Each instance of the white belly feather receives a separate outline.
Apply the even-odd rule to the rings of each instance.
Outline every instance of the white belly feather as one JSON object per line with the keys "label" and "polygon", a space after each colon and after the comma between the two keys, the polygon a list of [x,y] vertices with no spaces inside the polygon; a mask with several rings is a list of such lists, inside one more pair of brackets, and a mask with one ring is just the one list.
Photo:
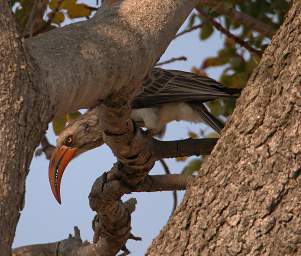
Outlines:
{"label": "white belly feather", "polygon": [[182,120],[194,122],[198,122],[202,121],[198,113],[191,108],[188,104],[182,102],[180,103],[170,103],[164,104],[160,106],[152,108],[148,108],[134,109],[131,114],[132,119],[137,122],[143,122],[145,127],[149,129],[153,130],[153,132],[159,132],[164,128],[166,124],[172,121],[180,121]]}

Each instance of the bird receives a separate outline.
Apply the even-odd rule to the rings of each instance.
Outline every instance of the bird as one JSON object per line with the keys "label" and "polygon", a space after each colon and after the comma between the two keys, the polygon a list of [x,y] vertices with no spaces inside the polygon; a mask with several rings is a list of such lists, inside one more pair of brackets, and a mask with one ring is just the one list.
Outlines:
{"label": "bird", "polygon": [[[228,88],[211,78],[184,71],[174,70],[167,70],[159,68],[153,68],[148,75],[143,81],[140,92],[133,100],[131,104],[132,109],[131,116],[132,120],[140,126],[148,129],[152,135],[160,134],[165,128],[166,124],[174,120],[184,120],[194,122],[205,122],[218,133],[220,133],[225,124],[212,114],[203,103],[213,100],[224,98],[237,98],[241,90],[236,88]],[[100,146],[104,143],[102,136],[101,123],[98,116],[98,107],[96,106],[69,123],[58,136],[56,148],[53,153],[49,165],[49,180],[52,192],[58,203],[61,204],[60,187],[63,174],[65,169],[70,161],[75,157],[87,151]]]}

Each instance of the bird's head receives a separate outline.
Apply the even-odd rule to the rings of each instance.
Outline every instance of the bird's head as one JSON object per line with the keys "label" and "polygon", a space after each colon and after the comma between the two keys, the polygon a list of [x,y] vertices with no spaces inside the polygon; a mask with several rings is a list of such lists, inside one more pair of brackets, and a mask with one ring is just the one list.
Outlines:
{"label": "bird's head", "polygon": [[65,129],[61,132],[57,139],[57,146],[55,150],[52,155],[49,165],[49,179],[51,188],[55,198],[61,204],[60,190],[60,186],[62,177],[65,169],[70,161],[75,157],[87,151],[102,145],[103,143],[102,132],[101,128],[97,114],[95,110],[91,110],[76,119],[68,124]]}

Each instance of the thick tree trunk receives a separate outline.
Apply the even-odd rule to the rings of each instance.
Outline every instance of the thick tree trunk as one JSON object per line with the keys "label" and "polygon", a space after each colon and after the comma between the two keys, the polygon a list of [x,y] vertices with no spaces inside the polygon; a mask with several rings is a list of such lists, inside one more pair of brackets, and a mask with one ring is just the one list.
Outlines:
{"label": "thick tree trunk", "polygon": [[10,249],[14,236],[16,226],[19,216],[24,204],[25,182],[33,152],[47,126],[50,119],[49,99],[38,88],[33,85],[29,66],[26,58],[23,53],[22,44],[15,28],[13,18],[7,4],[7,0],[1,0],[0,5],[0,107],[0,192],[0,252],[1,256],[10,255]]}
{"label": "thick tree trunk", "polygon": [[219,141],[212,154],[201,170],[200,175],[187,192],[183,202],[160,234],[154,241],[147,254],[149,255],[301,255],[301,186],[300,182],[301,166],[301,55],[301,2],[296,0],[286,20],[272,41],[239,100],[231,121],[227,126],[222,137]]}
{"label": "thick tree trunk", "polygon": [[85,22],[75,23],[26,40],[26,45],[29,53],[40,70],[41,82],[49,92],[56,113],[59,114],[73,111],[77,109],[91,107],[115,91],[143,80],[150,69],[157,61],[163,53],[188,15],[192,10],[198,0],[167,0],[163,1],[143,0],[123,0],[113,6],[107,5],[99,9],[93,18]]}

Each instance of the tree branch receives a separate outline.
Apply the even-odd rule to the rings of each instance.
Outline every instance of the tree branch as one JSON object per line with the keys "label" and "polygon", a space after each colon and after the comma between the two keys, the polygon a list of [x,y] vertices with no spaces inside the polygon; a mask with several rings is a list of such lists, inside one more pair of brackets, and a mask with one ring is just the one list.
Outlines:
{"label": "tree branch", "polygon": [[157,160],[165,158],[173,158],[177,157],[190,156],[209,155],[218,141],[218,138],[213,138],[193,139],[189,138],[184,140],[166,141],[161,141],[154,139],[152,143],[154,158]]}
{"label": "tree branch", "polygon": [[189,33],[197,29],[202,28],[204,24],[200,24],[198,25],[192,26],[192,27],[185,30],[184,30],[176,35],[175,38],[179,37],[187,33]]}
{"label": "tree branch", "polygon": [[[127,91],[123,91],[103,101],[99,108],[99,112],[100,120],[103,120],[102,129],[104,132],[104,140],[110,147],[119,161],[113,167],[110,172],[97,179],[94,184],[89,195],[90,207],[97,212],[97,223],[94,235],[94,242],[96,242],[96,247],[99,252],[106,252],[106,255],[114,255],[123,247],[130,236],[131,224],[130,220],[131,214],[134,210],[136,201],[133,200],[123,203],[120,198],[125,194],[133,191],[141,184],[145,182],[148,173],[154,165],[155,159],[152,142],[155,142],[150,135],[139,128],[135,127],[134,123],[130,118],[130,108],[127,102],[124,102],[125,95],[132,95]],[[163,189],[162,182],[158,188]]]}
{"label": "tree branch", "polygon": [[166,175],[149,175],[144,179],[143,183],[139,184],[135,189],[135,190],[130,192],[152,192],[169,191],[186,190],[188,183],[190,183],[194,180],[194,176],[181,174],[170,174]]}
{"label": "tree branch", "polygon": [[[151,152],[149,140],[140,130],[135,128],[129,117],[129,111],[120,110],[120,104],[127,105],[141,85],[143,79],[160,57],[174,37],[179,28],[196,4],[197,0],[123,0],[120,4],[106,5],[98,10],[93,18],[85,22],[77,23],[39,35],[25,40],[26,58],[22,55],[23,47],[14,28],[14,23],[6,0],[0,0],[0,20],[2,55],[4,59],[0,61],[5,74],[0,83],[1,102],[5,105],[0,114],[1,126],[0,132],[5,150],[1,150],[0,170],[2,177],[0,211],[1,254],[9,255],[17,221],[23,206],[25,179],[34,150],[40,141],[48,123],[54,115],[72,112],[77,109],[94,106],[100,100],[105,100],[107,107],[112,95],[114,108],[108,109],[108,113],[100,113],[104,126],[105,140],[121,162],[120,171],[126,177],[121,181],[133,187],[142,182],[154,163]],[[120,203],[119,193],[107,196],[104,184],[104,196],[96,205],[99,218],[104,229],[100,228],[102,236],[94,247],[95,255],[114,255],[130,236],[130,214],[134,209],[135,201]],[[112,212],[122,220],[122,225],[114,226],[116,220],[109,218]],[[111,204],[100,205],[106,196]],[[83,256],[88,246],[79,249]],[[105,233],[108,229],[112,233]]]}
{"label": "tree branch", "polygon": [[[76,254],[79,256],[94,255],[91,254],[95,247],[95,245],[92,245],[87,242],[82,242],[79,229],[76,226],[74,229],[75,236],[68,235],[70,236],[66,239],[52,243],[23,246],[18,248],[13,249],[13,256],[51,256],[56,255],[73,256],[75,252],[82,254]],[[193,176],[184,175],[176,174],[170,175],[158,175],[146,176],[145,180],[134,189],[129,191],[127,187],[123,187],[124,193],[128,194],[134,192],[155,192],[162,191],[181,190],[185,190],[188,184],[194,180]],[[108,176],[105,179],[108,180],[109,173],[102,176],[96,181],[94,185],[98,191],[102,191],[101,195],[103,195],[104,184],[104,176]],[[94,230],[99,229],[99,221],[98,217],[93,221]],[[129,239],[142,240],[130,234]],[[100,234],[98,232],[94,242],[97,243]],[[117,186],[116,182],[112,182],[113,186]],[[111,185],[106,184],[109,190]],[[109,193],[113,194],[114,190]],[[119,184],[120,188],[123,186]]]}
{"label": "tree branch", "polygon": [[156,63],[156,66],[161,66],[167,64],[168,64],[178,61],[187,61],[187,57],[183,56],[179,56],[181,57],[175,57],[168,60]]}
{"label": "tree branch", "polygon": [[224,34],[228,37],[232,39],[243,47],[250,51],[250,53],[252,53],[261,58],[262,52],[253,48],[249,43],[240,38],[233,34],[222,26],[221,24],[216,21],[210,16],[203,12],[201,8],[197,7],[196,8],[201,16],[205,17],[215,28]]}
{"label": "tree branch", "polygon": [[74,237],[70,234],[68,238],[63,240],[52,243],[42,244],[31,245],[19,247],[14,249],[12,253],[12,256],[54,256],[58,255],[69,256],[75,255],[72,252],[83,246],[85,246],[89,244],[86,242],[83,243],[81,238],[80,235],[80,231],[78,227],[74,227]]}
{"label": "tree branch", "polygon": [[258,32],[267,37],[272,38],[275,32],[275,29],[265,23],[260,21],[260,20],[246,14],[238,11],[233,8],[225,8],[223,2],[215,0],[200,0],[199,3],[203,4],[212,8],[217,12],[221,14],[226,15],[231,19],[239,23],[243,24],[247,27]]}
{"label": "tree branch", "polygon": [[35,65],[35,83],[40,87],[42,91],[49,95],[52,101],[52,106],[56,115],[73,112],[78,109],[93,107],[101,100],[108,96],[112,91],[116,91],[132,83],[140,82],[145,78],[151,67],[155,64],[167,47],[179,28],[196,4],[197,0],[156,1],[148,0],[125,0],[113,5],[106,4],[99,8],[94,17],[86,21],[76,23],[44,33],[36,37],[30,38],[25,41],[28,53]]}

